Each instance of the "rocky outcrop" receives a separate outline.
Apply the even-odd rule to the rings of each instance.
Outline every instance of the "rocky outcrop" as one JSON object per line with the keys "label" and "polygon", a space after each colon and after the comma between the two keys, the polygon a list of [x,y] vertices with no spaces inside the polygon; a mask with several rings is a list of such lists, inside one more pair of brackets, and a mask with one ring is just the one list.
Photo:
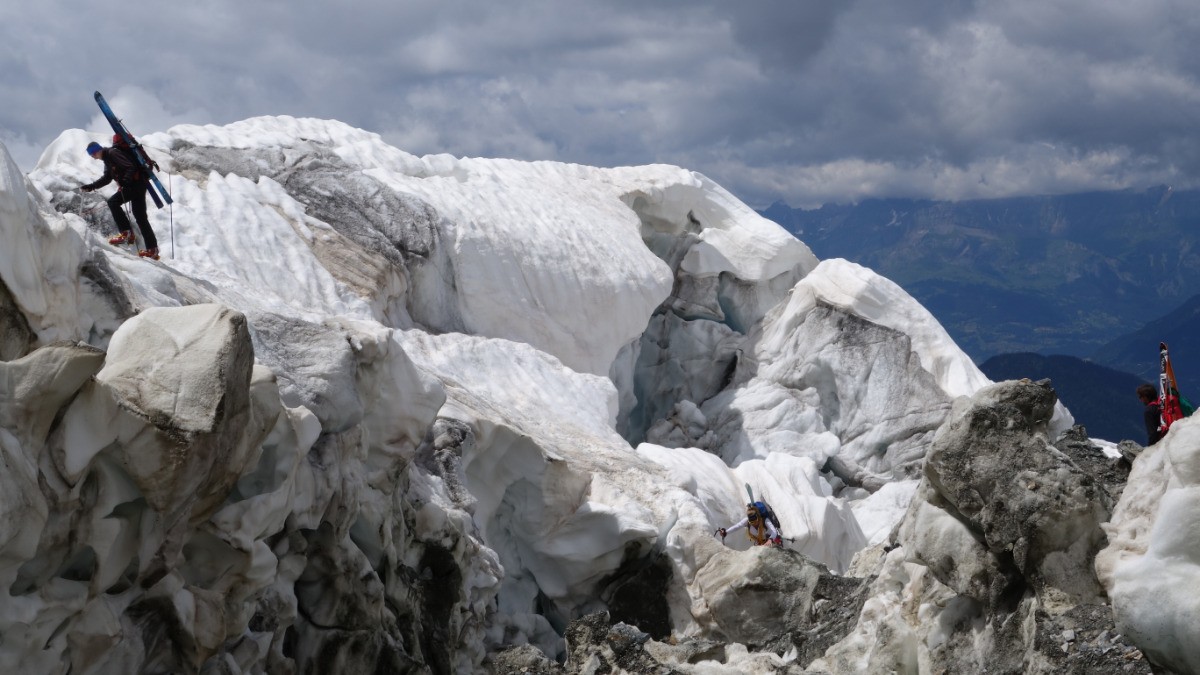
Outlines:
{"label": "rocky outcrop", "polygon": [[[793,552],[767,548],[714,554],[695,576],[713,628],[702,638],[657,639],[634,625],[601,613],[580,618],[570,624],[565,664],[548,660],[526,647],[498,654],[490,664],[494,673],[689,673],[724,667],[730,672],[824,673],[933,672],[1064,673],[1150,673],[1141,651],[1119,632],[1091,567],[1112,502],[1104,484],[1111,464],[1096,457],[1086,471],[1048,441],[1046,424],[1057,398],[1048,383],[1022,381],[987,387],[969,402],[961,404],[936,436],[917,495],[891,542],[863,551],[846,576],[836,576]],[[1094,450],[1069,434],[1058,444],[1089,458]]]}
{"label": "rocky outcrop", "polygon": [[1085,470],[1050,442],[1047,425],[1057,400],[1048,383],[1021,381],[987,387],[969,401],[960,402],[935,437],[915,500],[889,543],[864,551],[846,576],[837,576],[793,552],[767,548],[718,552],[696,571],[692,596],[704,599],[705,638],[673,638],[669,644],[628,622],[596,614],[571,623],[565,664],[538,660],[527,651],[506,652],[493,663],[496,672],[520,672],[699,672],[700,663],[720,664],[737,672],[798,672],[825,673],[965,671],[1056,673],[1103,673],[1150,672],[1141,652],[1118,632],[1091,563],[1104,538],[1100,526],[1111,510],[1109,462],[1094,457],[1085,440],[1068,435],[1058,442],[1074,454],[1094,459]]}
{"label": "rocky outcrop", "polygon": [[724,643],[707,639],[689,638],[659,642],[634,626],[614,620],[605,612],[597,612],[572,621],[566,631],[568,654],[564,664],[550,660],[528,645],[510,648],[494,655],[488,664],[488,672],[494,675],[594,675],[624,673],[634,673],[650,675],[679,675],[685,673],[770,673],[798,675],[803,672],[793,655],[786,658],[769,652],[750,652],[744,645]]}
{"label": "rocky outcrop", "polygon": [[610,611],[593,613],[571,621],[565,632],[567,647],[564,664],[556,662],[528,645],[509,648],[492,656],[489,665],[490,672],[500,674],[531,673],[573,675],[588,673],[660,673],[745,672],[801,673],[804,665],[850,632],[866,598],[867,580],[829,574],[828,570],[792,551],[760,546],[748,551],[724,551],[698,572],[696,583],[708,587],[704,597],[715,628],[702,637],[653,636],[635,624],[615,618]]}
{"label": "rocky outcrop", "polygon": [[854,631],[811,664],[811,670],[834,672],[957,672],[1090,673],[1149,672],[1137,649],[1117,635],[1105,597],[1092,570],[1093,559],[1105,540],[1100,525],[1108,519],[1112,500],[1098,481],[1050,444],[1046,429],[1057,399],[1048,382],[1019,381],[994,384],[959,406],[935,439],[918,493],[889,545],[875,552],[875,564],[865,551],[856,570],[874,572],[869,595]]}
{"label": "rocky outcrop", "polygon": [[1121,457],[1111,457],[1090,440],[1084,427],[1076,425],[1064,433],[1054,441],[1054,446],[1086,473],[1093,477],[1108,494],[1114,506],[1120,497],[1128,480],[1131,467],[1131,460],[1126,458],[1126,453],[1135,454],[1121,448],[1135,447],[1139,452],[1141,447],[1132,441],[1123,441],[1118,447]]}
{"label": "rocky outcrop", "polygon": [[697,575],[697,583],[705,588],[701,594],[716,626],[712,636],[768,651],[785,651],[798,641],[802,646],[810,630],[814,628],[817,605],[822,600],[830,600],[828,590],[817,590],[832,576],[826,568],[793,551],[771,547],[756,547],[744,552],[729,552],[713,558]]}
{"label": "rocky outcrop", "polygon": [[1025,381],[987,387],[974,397],[972,408],[940,430],[925,464],[925,480],[943,502],[943,508],[977,534],[990,552],[1011,564],[1012,570],[1033,587],[1044,604],[1095,602],[1104,595],[1090,569],[1090,562],[1105,542],[1100,524],[1108,520],[1112,503],[1101,485],[1050,444],[1046,432],[1057,398],[1048,384]]}

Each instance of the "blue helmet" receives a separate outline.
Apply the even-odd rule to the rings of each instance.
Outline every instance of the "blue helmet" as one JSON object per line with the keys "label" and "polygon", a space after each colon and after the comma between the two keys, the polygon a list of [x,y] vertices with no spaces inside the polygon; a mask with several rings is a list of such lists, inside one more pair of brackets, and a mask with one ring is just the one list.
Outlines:
{"label": "blue helmet", "polygon": [[90,142],[86,148],[87,154],[92,155],[99,151],[103,149],[99,143],[95,142]]}

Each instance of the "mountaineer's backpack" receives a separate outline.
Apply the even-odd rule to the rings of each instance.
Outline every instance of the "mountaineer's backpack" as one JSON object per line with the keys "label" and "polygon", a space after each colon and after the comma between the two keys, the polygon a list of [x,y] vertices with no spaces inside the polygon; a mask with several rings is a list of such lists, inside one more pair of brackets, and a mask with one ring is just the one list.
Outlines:
{"label": "mountaineer's backpack", "polygon": [[114,134],[112,140],[112,147],[117,148],[126,153],[139,169],[140,178],[147,178],[151,169],[157,169],[158,165],[149,155],[142,144],[135,139],[133,140],[134,146],[130,145],[121,134]]}
{"label": "mountaineer's backpack", "polygon": [[780,535],[782,535],[782,531],[780,522],[777,516],[771,507],[764,501],[756,501],[752,503],[761,517],[769,521]]}

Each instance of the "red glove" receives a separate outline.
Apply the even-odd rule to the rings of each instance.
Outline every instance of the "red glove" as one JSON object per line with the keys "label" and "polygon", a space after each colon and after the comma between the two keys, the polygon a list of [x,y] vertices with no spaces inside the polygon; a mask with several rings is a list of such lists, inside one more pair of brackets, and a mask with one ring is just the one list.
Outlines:
{"label": "red glove", "polygon": [[777,546],[782,547],[783,543],[782,538],[781,536],[776,536],[773,540],[772,538],[772,543],[776,545]]}

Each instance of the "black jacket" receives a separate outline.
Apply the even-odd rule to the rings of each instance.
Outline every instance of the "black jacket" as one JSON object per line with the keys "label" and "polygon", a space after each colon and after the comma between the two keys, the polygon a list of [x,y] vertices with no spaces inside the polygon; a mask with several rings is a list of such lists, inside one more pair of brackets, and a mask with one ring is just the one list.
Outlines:
{"label": "black jacket", "polygon": [[104,186],[115,179],[119,186],[123,188],[144,185],[148,180],[145,170],[140,166],[131,149],[119,146],[115,146],[101,151],[101,157],[105,167],[104,175],[98,180],[82,187],[89,190],[93,190]]}
{"label": "black jacket", "polygon": [[1144,411],[1144,421],[1148,438],[1147,446],[1155,444],[1161,439],[1164,434],[1160,431],[1161,417],[1161,410],[1157,401],[1146,404]]}

